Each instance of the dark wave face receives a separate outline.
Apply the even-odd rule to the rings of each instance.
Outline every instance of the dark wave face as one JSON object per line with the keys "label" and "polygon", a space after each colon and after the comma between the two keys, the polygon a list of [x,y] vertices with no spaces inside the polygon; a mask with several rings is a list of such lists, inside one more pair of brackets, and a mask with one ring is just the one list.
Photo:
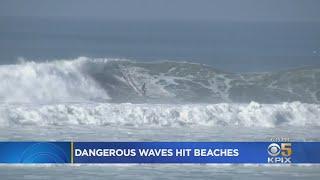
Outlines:
{"label": "dark wave face", "polygon": [[221,71],[209,66],[200,64],[183,62],[172,62],[166,61],[149,63],[126,60],[92,59],[83,57],[73,60],[62,60],[43,63],[25,62],[14,65],[0,65],[0,101],[17,103],[21,102],[26,103],[41,102],[39,103],[56,102],[81,102],[85,101],[112,102],[153,103],[219,103],[223,102],[244,103],[254,101],[261,103],[274,103],[298,101],[305,103],[320,103],[320,68],[303,68],[271,73],[260,73],[236,74]]}

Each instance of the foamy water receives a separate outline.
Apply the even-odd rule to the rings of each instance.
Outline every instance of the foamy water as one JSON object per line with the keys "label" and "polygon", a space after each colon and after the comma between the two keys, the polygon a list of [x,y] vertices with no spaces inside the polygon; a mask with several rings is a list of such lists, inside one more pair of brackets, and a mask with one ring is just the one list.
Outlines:
{"label": "foamy water", "polygon": [[[320,141],[320,107],[319,102],[320,70],[315,68],[304,68],[275,73],[235,74],[223,72],[208,66],[199,64],[170,62],[142,63],[126,60],[81,58],[72,60],[61,60],[41,63],[25,62],[14,65],[0,65],[0,140],[5,141],[144,141],[269,141],[276,138],[288,138],[293,141]],[[276,166],[244,165],[176,165],[119,165],[115,166],[105,165],[33,165],[29,166],[15,165],[0,165],[0,176],[9,179],[59,179],[63,178],[76,179],[91,179],[94,173],[96,179],[140,179],[142,176],[147,179],[188,179],[201,178],[210,179],[214,178],[231,179],[268,179],[272,178],[291,179],[319,179],[319,165],[300,166],[302,165]],[[141,88],[144,83],[146,87],[146,93]]]}
{"label": "foamy water", "polygon": [[[72,60],[60,60],[47,62],[37,63],[31,61],[13,65],[0,65],[0,102],[9,103],[45,103],[68,102],[83,102],[91,101],[125,103],[129,102],[142,103],[249,103],[252,101],[271,104],[287,102],[299,101],[303,103],[319,103],[320,95],[320,69],[311,67],[296,69],[274,73],[264,73],[238,74],[223,72],[209,66],[200,64],[183,62],[171,62],[167,61],[151,63],[136,62],[128,60],[106,59],[94,59],[83,57]],[[146,91],[144,93],[141,87],[145,84]]]}
{"label": "foamy water", "polygon": [[229,126],[252,127],[272,127],[283,126],[288,128],[292,126],[301,127],[309,126],[312,127],[319,127],[320,108],[320,104],[307,104],[298,102],[275,104],[261,104],[254,102],[247,104],[226,103],[216,104],[175,104],[136,104],[126,103],[122,104],[106,103],[94,103],[73,103],[41,105],[29,104],[18,105],[2,104],[0,107],[1,126],[4,127],[19,125],[50,126],[67,126],[80,125],[103,126],[132,126],[136,127],[145,126],[168,127],[188,126],[220,127]]}

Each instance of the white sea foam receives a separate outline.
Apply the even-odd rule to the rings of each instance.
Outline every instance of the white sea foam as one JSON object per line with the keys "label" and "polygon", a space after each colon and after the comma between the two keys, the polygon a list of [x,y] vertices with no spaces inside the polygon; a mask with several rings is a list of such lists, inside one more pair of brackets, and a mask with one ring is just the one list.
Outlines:
{"label": "white sea foam", "polygon": [[21,103],[40,102],[77,101],[89,100],[91,99],[100,98],[109,99],[108,94],[89,76],[81,72],[81,68],[86,60],[86,58],[78,58],[77,60],[71,61],[63,61],[65,60],[41,63],[29,62],[22,62],[21,64],[13,65],[4,65],[0,66],[0,102],[17,102]]}
{"label": "white sea foam", "polygon": [[124,104],[102,103],[78,104],[29,105],[1,105],[0,115],[2,120],[1,126],[24,125],[46,126],[55,125],[81,125],[104,126],[133,126],[137,127],[142,126],[226,126],[253,127],[264,127],[295,126],[299,127],[310,126],[320,126],[320,104],[307,104],[298,102],[275,104],[261,104],[254,102],[247,104],[235,104],[231,103],[211,104],[187,104],[183,105],[157,104]]}
{"label": "white sea foam", "polygon": [[[169,61],[149,63],[126,60],[108,59],[98,59],[81,57],[73,60],[61,60],[37,63],[33,62],[24,62],[14,65],[0,65],[0,102],[11,103],[40,103],[85,102],[92,101],[97,102],[107,102],[156,103],[219,103],[223,102],[234,103],[248,103],[252,101],[263,103],[277,103],[298,101],[306,103],[320,103],[320,68],[304,68],[274,73],[236,74],[222,72],[208,66],[194,63],[168,62]],[[141,90],[145,83],[146,92]]]}

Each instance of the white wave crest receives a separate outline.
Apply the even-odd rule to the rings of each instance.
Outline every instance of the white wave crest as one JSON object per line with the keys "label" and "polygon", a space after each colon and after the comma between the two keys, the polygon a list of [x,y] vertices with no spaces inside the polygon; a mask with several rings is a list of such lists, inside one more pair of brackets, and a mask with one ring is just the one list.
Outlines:
{"label": "white wave crest", "polygon": [[23,125],[48,126],[55,125],[82,125],[105,126],[171,126],[232,126],[255,127],[297,126],[299,127],[308,126],[320,126],[320,104],[307,104],[298,102],[277,104],[259,104],[255,102],[247,104],[229,104],[225,103],[217,104],[193,104],[181,105],[159,104],[122,104],[102,103],[80,104],[66,104],[44,105],[29,106],[25,105],[2,105],[0,112],[0,116],[3,121],[0,126]]}
{"label": "white wave crest", "polygon": [[4,65],[0,66],[0,102],[22,102],[26,103],[35,102],[51,102],[74,101],[80,101],[94,99],[97,97],[107,99],[109,99],[108,94],[93,80],[83,72],[81,72],[81,68],[86,60],[88,58],[79,58],[72,61],[61,60],[57,61],[39,63],[31,62],[22,62],[21,64],[11,65]]}
{"label": "white wave crest", "polygon": [[0,102],[11,103],[52,103],[75,102],[84,102],[93,101],[97,102],[166,103],[220,103],[225,102],[232,103],[247,103],[254,101],[261,103],[271,103],[292,102],[297,101],[305,103],[320,103],[320,68],[302,68],[280,72],[272,73],[235,74],[223,72],[215,69],[209,66],[199,64],[163,61],[159,62],[136,62],[131,60],[119,59],[100,59],[94,58],[81,57],[71,60],[58,60],[54,61],[37,63],[33,62],[24,62],[14,65],[0,65]]}

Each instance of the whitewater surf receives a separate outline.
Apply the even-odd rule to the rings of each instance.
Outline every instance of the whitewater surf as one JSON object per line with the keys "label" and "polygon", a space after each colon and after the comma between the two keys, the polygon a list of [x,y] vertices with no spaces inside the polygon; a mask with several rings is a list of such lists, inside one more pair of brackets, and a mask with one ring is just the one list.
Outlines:
{"label": "whitewater surf", "polygon": [[[303,68],[273,73],[263,73],[239,74],[223,72],[206,65],[184,62],[180,63],[167,61],[151,63],[137,62],[131,60],[105,59],[94,59],[82,57],[72,60],[61,60],[37,63],[25,60],[18,64],[0,66],[0,108],[1,126],[22,125],[50,126],[61,125],[83,125],[106,126],[110,125],[129,126],[209,126],[277,127],[281,125],[302,127],[307,126],[319,126],[320,124],[317,118],[320,114],[319,97],[320,81],[320,69],[314,68]],[[142,93],[141,87],[145,88],[145,94]]]}
{"label": "whitewater surf", "polygon": [[[19,141],[24,140],[51,141],[269,141],[274,138],[285,137],[293,141],[320,141],[319,125],[320,107],[319,101],[320,77],[320,69],[308,67],[279,72],[259,73],[229,73],[218,70],[210,66],[194,63],[165,61],[149,63],[120,59],[96,59],[82,57],[72,60],[60,60],[38,63],[26,60],[17,64],[0,66],[0,141]],[[192,165],[182,168],[200,172],[206,171],[209,178],[219,173],[229,177],[229,170],[247,171],[254,175],[257,170],[264,170],[268,173],[287,171],[291,174],[295,171],[306,171],[305,166],[292,166],[296,169],[286,169],[286,166],[278,167],[274,170],[269,167],[265,169],[258,165],[248,167],[236,165],[224,166],[207,166]],[[91,176],[90,172],[101,168],[105,172],[105,166],[96,165],[72,166],[33,166],[23,167],[13,166],[9,169],[17,173],[20,167],[33,173],[43,173],[43,168],[49,167],[65,174],[72,174],[75,168],[83,172],[83,176]],[[123,174],[129,174],[128,170],[145,173],[156,166],[131,166],[126,165],[108,167],[109,172],[124,170]],[[174,170],[174,174],[182,170],[181,166],[164,166],[157,166],[162,171]],[[45,170],[46,177],[55,175],[53,171]],[[9,167],[0,166],[0,171]],[[106,177],[106,172],[101,175]],[[310,171],[311,175],[316,171]]]}
{"label": "whitewater surf", "polygon": [[[247,103],[253,101],[261,103],[275,103],[299,101],[303,103],[320,103],[320,68],[308,67],[278,72],[268,73],[229,73],[218,70],[210,66],[194,63],[165,61],[152,63],[136,62],[131,60],[105,59],[94,59],[83,57],[72,60],[61,60],[37,63],[29,61],[13,65],[0,65],[0,101],[6,103],[41,103],[64,102],[77,102],[90,101],[128,103],[128,102],[139,103],[147,102],[160,103]],[[141,89],[144,85],[147,90],[144,97]]]}

